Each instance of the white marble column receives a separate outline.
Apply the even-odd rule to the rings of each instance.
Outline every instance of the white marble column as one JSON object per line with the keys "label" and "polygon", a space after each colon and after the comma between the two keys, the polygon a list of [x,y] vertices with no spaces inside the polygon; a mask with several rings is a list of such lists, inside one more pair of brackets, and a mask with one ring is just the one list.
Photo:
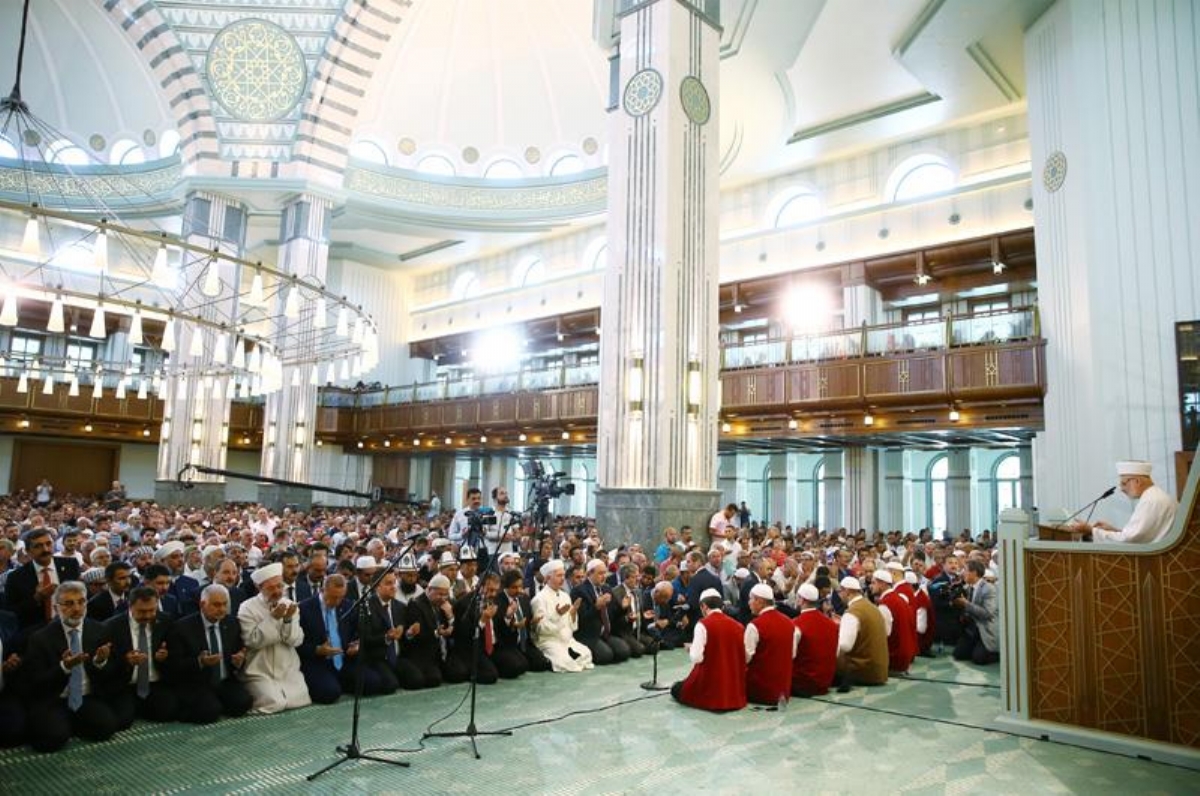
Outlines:
{"label": "white marble column", "polygon": [[[214,351],[223,343],[229,355],[236,330],[232,326],[223,338],[220,330],[186,322],[174,321],[175,349],[170,352],[170,363],[184,366],[194,374],[202,370],[227,374],[166,378],[163,391],[164,413],[157,466],[156,499],[163,504],[213,505],[224,501],[225,477],[198,473],[190,476],[191,488],[182,491],[175,479],[186,463],[226,470],[230,409],[228,367],[217,363]],[[237,317],[240,267],[185,251],[179,276],[186,305],[201,307],[195,314],[214,323],[228,323]],[[245,207],[230,198],[201,191],[188,196],[184,212],[183,238],[185,242],[235,257],[241,256],[245,235]],[[209,268],[218,269],[217,296],[200,295]],[[199,334],[203,351],[195,357],[192,353],[193,340]]]}
{"label": "white marble column", "polygon": [[972,527],[970,448],[953,448],[947,454],[948,467],[946,495],[947,529],[955,536],[965,528],[970,528],[973,534],[978,534],[983,529]]}
{"label": "white marble column", "polygon": [[[298,317],[289,319],[284,315],[288,294],[298,285],[325,285],[327,276],[331,203],[323,198],[303,193],[285,206],[281,215],[281,233],[276,269],[295,278],[295,282],[281,284],[272,299],[269,313],[281,319],[276,343],[289,360],[305,363],[283,368],[283,388],[267,396],[264,409],[264,432],[260,472],[262,476],[310,484],[318,387],[311,380],[314,359],[318,337],[322,332],[315,328],[317,309],[314,295],[301,292]],[[305,507],[311,504],[313,490],[267,484],[259,484],[259,500],[268,505],[298,504]],[[327,307],[327,323],[336,320],[336,309]]]}
{"label": "white marble column", "polygon": [[714,482],[718,426],[718,125],[719,27],[692,4],[677,0],[650,0],[619,12],[619,103],[610,116],[608,224],[609,266],[605,273],[601,347],[602,404],[599,416],[597,513],[612,541],[652,542],[662,524],[705,526],[719,499]]}
{"label": "white marble column", "polygon": [[823,454],[825,466],[824,475],[824,484],[825,494],[824,503],[826,515],[822,531],[833,531],[845,526],[845,501],[844,456],[842,451],[831,451]]}
{"label": "white marble column", "polygon": [[862,447],[849,447],[844,450],[844,483],[845,519],[844,524],[851,532],[863,528],[869,533],[879,529],[876,490],[877,451]]}
{"label": "white marble column", "polygon": [[878,522],[879,528],[886,531],[897,530],[916,530],[905,528],[904,496],[903,452],[899,450],[885,450],[880,452],[876,473],[879,500],[878,509]]}
{"label": "white marble column", "polygon": [[[1043,517],[1061,508],[1070,512],[1116,482],[1114,461],[1132,458],[1151,460],[1155,482],[1175,492],[1173,457],[1181,443],[1174,332],[1176,322],[1200,318],[1200,256],[1197,245],[1200,183],[1200,6],[1193,2],[1133,2],[1117,0],[1058,0],[1024,35],[1033,175],[1033,203],[1038,261],[1038,298],[1050,388],[1045,400],[1045,427],[1035,447],[1036,503]],[[1103,502],[1094,517],[1121,526],[1130,512],[1129,502],[1119,498]]]}

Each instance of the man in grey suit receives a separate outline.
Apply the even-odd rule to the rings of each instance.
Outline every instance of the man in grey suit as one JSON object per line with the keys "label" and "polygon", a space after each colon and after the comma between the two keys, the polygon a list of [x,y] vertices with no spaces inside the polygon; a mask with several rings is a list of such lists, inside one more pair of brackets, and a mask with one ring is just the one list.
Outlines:
{"label": "man in grey suit", "polygon": [[954,658],[958,660],[969,660],[979,665],[993,664],[999,661],[998,639],[997,635],[998,601],[995,587],[984,579],[985,567],[980,560],[968,560],[964,579],[971,589],[971,598],[959,597],[953,602],[963,612],[964,630],[954,650]]}

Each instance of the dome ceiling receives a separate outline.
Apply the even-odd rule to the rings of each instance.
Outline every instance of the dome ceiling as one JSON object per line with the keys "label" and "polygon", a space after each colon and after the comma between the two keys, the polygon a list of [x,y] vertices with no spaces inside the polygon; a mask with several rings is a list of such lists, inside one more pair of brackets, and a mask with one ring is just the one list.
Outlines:
{"label": "dome ceiling", "polygon": [[[140,54],[99,3],[74,0],[38,0],[32,4],[22,80],[22,95],[33,113],[84,148],[92,158],[108,163],[118,141],[117,156],[128,155],[128,141],[137,145],[146,160],[156,158],[164,131],[175,129],[174,118],[151,71],[145,65]],[[14,0],[0,3],[0,85],[6,94],[13,84],[23,4]],[[50,141],[40,143],[43,150]]]}
{"label": "dome ceiling", "polygon": [[590,0],[441,0],[413,4],[396,39],[389,44],[362,105],[355,137],[357,156],[385,160],[392,166],[433,170],[431,156],[445,158],[459,176],[482,176],[493,166],[491,176],[541,176],[558,166],[558,173],[602,165],[608,86],[607,54],[591,39],[593,4]]}

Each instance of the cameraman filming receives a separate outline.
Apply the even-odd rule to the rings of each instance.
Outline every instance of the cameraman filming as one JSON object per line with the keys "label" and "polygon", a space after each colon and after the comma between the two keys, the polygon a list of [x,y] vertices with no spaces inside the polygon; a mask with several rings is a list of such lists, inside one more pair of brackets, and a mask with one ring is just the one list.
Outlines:
{"label": "cameraman filming", "polygon": [[483,533],[472,531],[472,519],[479,516],[482,503],[482,491],[476,487],[470,487],[466,495],[466,506],[457,510],[447,529],[447,538],[461,549],[462,545],[470,547],[478,554],[480,549],[484,547]]}
{"label": "cameraman filming", "polygon": [[979,665],[993,664],[999,661],[997,629],[998,601],[995,587],[984,579],[985,567],[981,561],[973,559],[967,561],[964,578],[970,596],[962,595],[955,598],[953,602],[962,612],[963,632],[953,653],[956,660],[970,660]]}
{"label": "cameraman filming", "polygon": [[[495,510],[496,523],[487,527],[485,535],[485,543],[489,559],[499,553],[512,552],[517,552],[517,545],[513,538],[513,528],[519,525],[520,517],[509,511],[510,500],[506,487],[498,486],[491,489],[491,495]],[[482,561],[481,567],[487,566]]]}

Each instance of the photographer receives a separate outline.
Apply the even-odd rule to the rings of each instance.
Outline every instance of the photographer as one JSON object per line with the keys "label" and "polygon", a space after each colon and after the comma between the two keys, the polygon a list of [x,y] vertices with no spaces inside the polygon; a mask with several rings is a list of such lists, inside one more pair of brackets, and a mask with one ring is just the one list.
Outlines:
{"label": "photographer", "polygon": [[485,541],[487,552],[489,558],[503,552],[516,551],[517,546],[513,539],[513,527],[519,525],[520,517],[509,511],[510,499],[506,488],[498,486],[491,489],[491,495],[495,510],[495,524],[490,525],[486,528]]}
{"label": "photographer", "polygon": [[484,524],[494,528],[495,518],[494,513],[482,511],[482,491],[476,487],[472,487],[467,490],[466,506],[456,512],[447,530],[447,538],[460,548],[468,547],[474,551],[482,569],[486,569],[487,559]]}
{"label": "photographer", "polygon": [[962,634],[962,613],[956,604],[956,598],[964,595],[967,587],[962,575],[962,559],[954,555],[946,556],[943,570],[929,582],[928,589],[933,609],[935,630],[934,640],[943,645],[956,646]]}
{"label": "photographer", "polygon": [[968,560],[964,578],[970,595],[969,599],[965,594],[954,598],[954,605],[963,612],[963,632],[954,651],[954,658],[958,660],[970,660],[979,665],[993,664],[999,661],[997,629],[998,611],[998,600],[995,587],[984,579],[985,567],[980,560]]}

